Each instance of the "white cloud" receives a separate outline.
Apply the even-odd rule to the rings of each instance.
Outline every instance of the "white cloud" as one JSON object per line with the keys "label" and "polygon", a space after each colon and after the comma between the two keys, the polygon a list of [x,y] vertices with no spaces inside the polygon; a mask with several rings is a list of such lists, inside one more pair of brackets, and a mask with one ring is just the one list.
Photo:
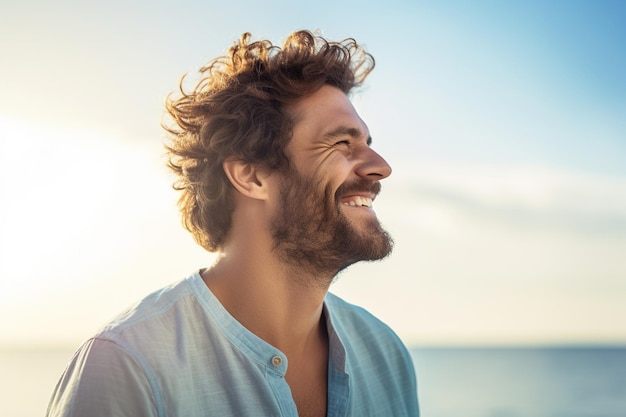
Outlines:
{"label": "white cloud", "polygon": [[396,249],[388,262],[372,265],[360,265],[346,273],[334,290],[350,299],[371,309],[391,324],[406,340],[419,343],[476,342],[525,343],[609,341],[625,341],[621,325],[626,319],[626,263],[622,260],[626,249],[626,181],[621,178],[600,177],[537,167],[454,165],[421,162],[411,166],[396,167],[395,181],[390,178],[376,204],[377,211],[396,239]]}
{"label": "white cloud", "polygon": [[529,227],[550,229],[559,228],[566,233],[599,234],[626,236],[626,178],[603,176],[558,170],[552,168],[531,166],[429,163],[423,162],[412,167],[402,166],[396,169],[399,180],[392,185],[415,202],[417,207],[437,206],[437,210],[452,210],[461,215],[487,218],[493,222],[508,222]]}

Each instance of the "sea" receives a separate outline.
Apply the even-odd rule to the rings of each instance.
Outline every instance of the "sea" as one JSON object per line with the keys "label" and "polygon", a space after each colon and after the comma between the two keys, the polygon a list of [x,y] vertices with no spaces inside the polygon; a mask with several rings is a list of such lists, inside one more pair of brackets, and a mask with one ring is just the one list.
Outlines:
{"label": "sea", "polygon": [[[418,393],[422,417],[626,417],[626,347],[445,347],[416,347],[411,350],[418,378]],[[0,348],[0,417],[40,417],[45,415],[47,402],[57,380],[71,356],[73,349],[11,348]]]}

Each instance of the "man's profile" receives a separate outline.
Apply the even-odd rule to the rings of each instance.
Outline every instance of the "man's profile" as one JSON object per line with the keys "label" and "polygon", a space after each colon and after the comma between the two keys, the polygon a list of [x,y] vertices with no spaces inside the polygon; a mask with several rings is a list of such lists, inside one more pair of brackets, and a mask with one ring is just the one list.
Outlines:
{"label": "man's profile", "polygon": [[201,69],[201,79],[193,89],[168,97],[169,166],[176,174],[175,188],[181,192],[179,203],[184,225],[204,249],[218,254],[215,264],[150,295],[108,324],[80,347],[60,379],[50,401],[47,416],[131,417],[146,416],[418,416],[415,374],[408,351],[391,329],[361,308],[349,304],[327,291],[338,272],[357,262],[382,259],[392,251],[392,239],[381,226],[372,208],[382,180],[392,173],[388,163],[372,149],[368,129],[347,96],[364,81],[374,65],[373,57],[352,39],[332,43],[305,30],[291,34],[281,48],[267,41],[252,42],[247,33],[224,55]]}

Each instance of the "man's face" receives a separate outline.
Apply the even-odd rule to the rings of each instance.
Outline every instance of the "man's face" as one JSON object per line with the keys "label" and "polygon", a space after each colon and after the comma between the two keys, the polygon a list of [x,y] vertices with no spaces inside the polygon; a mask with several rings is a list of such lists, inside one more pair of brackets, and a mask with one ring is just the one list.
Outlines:
{"label": "man's face", "polygon": [[342,269],[358,261],[382,259],[392,251],[392,240],[388,233],[383,230],[372,208],[372,202],[380,190],[380,180],[392,173],[389,165],[369,146],[371,141],[366,125],[360,118],[345,94],[334,87],[326,86],[288,109],[295,120],[293,136],[286,149],[291,166],[280,173],[281,178],[279,202],[271,227],[277,253],[286,261],[293,265],[318,272],[334,275]]}

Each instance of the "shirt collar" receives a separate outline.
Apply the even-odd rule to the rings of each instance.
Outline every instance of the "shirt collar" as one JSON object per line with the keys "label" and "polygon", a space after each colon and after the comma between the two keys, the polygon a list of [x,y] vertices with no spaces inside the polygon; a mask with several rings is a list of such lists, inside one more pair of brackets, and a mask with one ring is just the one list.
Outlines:
{"label": "shirt collar", "polygon": [[198,270],[186,280],[191,287],[199,301],[208,312],[215,320],[216,324],[220,327],[225,337],[238,349],[265,368],[269,372],[275,373],[281,376],[285,376],[288,365],[287,356],[278,349],[257,336],[246,328],[231,315],[224,307],[204,282]]}

